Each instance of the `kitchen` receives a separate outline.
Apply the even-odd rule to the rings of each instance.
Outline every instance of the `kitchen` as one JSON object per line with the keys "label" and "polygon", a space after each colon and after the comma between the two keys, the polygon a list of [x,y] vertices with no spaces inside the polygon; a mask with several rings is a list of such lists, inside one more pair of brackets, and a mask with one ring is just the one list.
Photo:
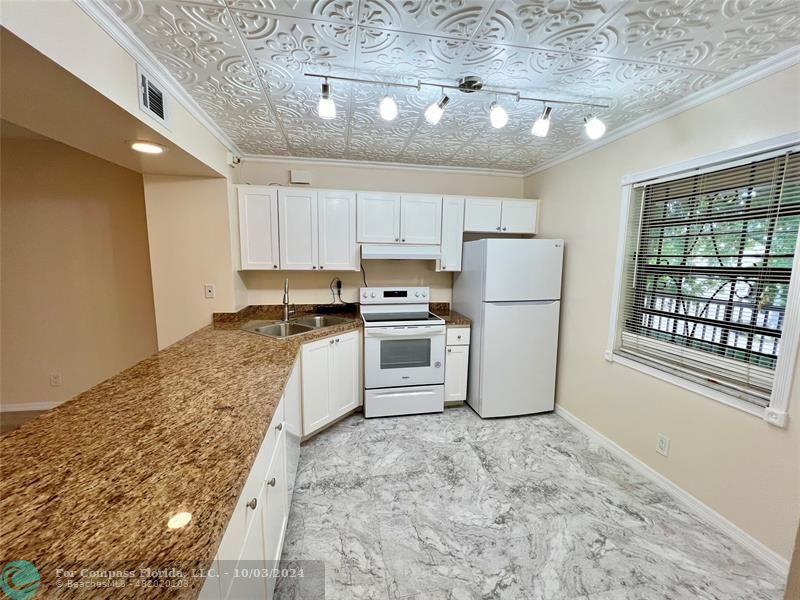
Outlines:
{"label": "kitchen", "polygon": [[[655,59],[630,39],[630,56],[608,47],[596,62],[580,44],[659,15],[635,3],[468,3],[471,8],[382,2],[380,9],[327,3],[81,2],[4,4],[2,18],[2,438],[2,590],[10,597],[342,598],[792,598],[797,526],[797,291],[797,44],[786,30],[795,10],[738,5],[721,14],[668,2],[708,55],[689,68],[666,49]],[[752,21],[776,35],[761,51],[733,61],[720,38]],[[541,32],[583,19],[569,50]],[[577,80],[597,68],[594,86]],[[544,49],[565,60],[546,64]],[[488,43],[499,58],[485,61]]]}

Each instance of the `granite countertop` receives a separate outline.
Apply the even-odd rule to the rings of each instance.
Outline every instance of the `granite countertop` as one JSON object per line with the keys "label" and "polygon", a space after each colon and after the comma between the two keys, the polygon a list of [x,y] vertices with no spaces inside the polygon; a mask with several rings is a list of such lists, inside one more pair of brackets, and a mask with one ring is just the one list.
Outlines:
{"label": "granite countertop", "polygon": [[[162,567],[170,561],[192,561],[200,570],[210,565],[302,343],[359,328],[361,319],[281,341],[238,330],[243,321],[270,313],[271,308],[215,318],[215,325],[208,326],[0,438],[0,560],[29,560],[40,572],[44,597],[106,597],[108,590],[55,588],[56,567],[127,568]],[[204,579],[189,577],[184,588],[144,590],[130,585],[113,591],[113,598],[196,598]],[[181,510],[192,513],[191,523],[180,529],[167,529],[168,518]]]}
{"label": "granite countertop", "polygon": [[465,316],[451,309],[450,303],[432,303],[430,309],[434,314],[444,319],[447,326],[452,327],[471,327],[471,320]]}

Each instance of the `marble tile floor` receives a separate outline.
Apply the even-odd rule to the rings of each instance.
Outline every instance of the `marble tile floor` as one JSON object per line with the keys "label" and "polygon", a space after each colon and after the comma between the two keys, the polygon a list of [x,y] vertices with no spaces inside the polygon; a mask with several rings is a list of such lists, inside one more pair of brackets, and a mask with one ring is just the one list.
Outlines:
{"label": "marble tile floor", "polygon": [[[469,407],[448,408],[443,414],[366,420],[355,414],[304,444],[284,547],[283,566],[303,565],[305,560],[324,560],[324,586],[326,599],[458,600],[487,599],[534,600],[761,600],[782,599],[784,581],[725,535],[694,517],[662,490],[555,414],[482,421]],[[279,580],[275,600],[321,600],[322,567],[316,578]]]}

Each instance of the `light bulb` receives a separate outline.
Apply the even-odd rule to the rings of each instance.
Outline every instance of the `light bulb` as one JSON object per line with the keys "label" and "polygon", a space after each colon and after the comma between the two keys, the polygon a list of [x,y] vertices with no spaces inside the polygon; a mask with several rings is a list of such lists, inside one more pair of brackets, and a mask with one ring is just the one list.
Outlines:
{"label": "light bulb", "polygon": [[390,121],[395,119],[398,114],[398,108],[394,99],[390,96],[386,96],[380,101],[379,108],[380,116],[385,120]]}
{"label": "light bulb", "polygon": [[503,128],[508,122],[508,112],[502,107],[495,102],[491,104],[490,113],[490,122],[493,127],[497,129]]}
{"label": "light bulb", "polygon": [[322,84],[322,95],[318,104],[318,114],[320,118],[327,120],[335,119],[336,115],[336,107],[331,95],[330,84],[326,82]]}
{"label": "light bulb", "polygon": [[540,137],[546,137],[549,131],[551,107],[546,107],[541,115],[534,123],[531,129],[531,133],[535,136]]}
{"label": "light bulb", "polygon": [[606,130],[605,124],[597,117],[591,115],[585,119],[585,130],[588,137],[593,140],[602,137]]}
{"label": "light bulb", "polygon": [[440,121],[444,111],[444,108],[449,101],[449,96],[443,95],[438,102],[431,104],[426,110],[424,114],[426,121],[432,125],[436,125]]}

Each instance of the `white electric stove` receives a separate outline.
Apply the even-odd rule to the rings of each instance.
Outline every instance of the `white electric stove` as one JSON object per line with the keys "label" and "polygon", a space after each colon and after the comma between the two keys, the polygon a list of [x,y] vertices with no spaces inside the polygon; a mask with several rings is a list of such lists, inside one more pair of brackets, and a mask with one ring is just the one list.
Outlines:
{"label": "white electric stove", "polygon": [[430,312],[429,305],[430,290],[426,287],[366,287],[360,289],[361,315],[364,322],[364,339],[365,417],[372,417],[441,412],[444,406],[445,338],[446,328],[444,320]]}

